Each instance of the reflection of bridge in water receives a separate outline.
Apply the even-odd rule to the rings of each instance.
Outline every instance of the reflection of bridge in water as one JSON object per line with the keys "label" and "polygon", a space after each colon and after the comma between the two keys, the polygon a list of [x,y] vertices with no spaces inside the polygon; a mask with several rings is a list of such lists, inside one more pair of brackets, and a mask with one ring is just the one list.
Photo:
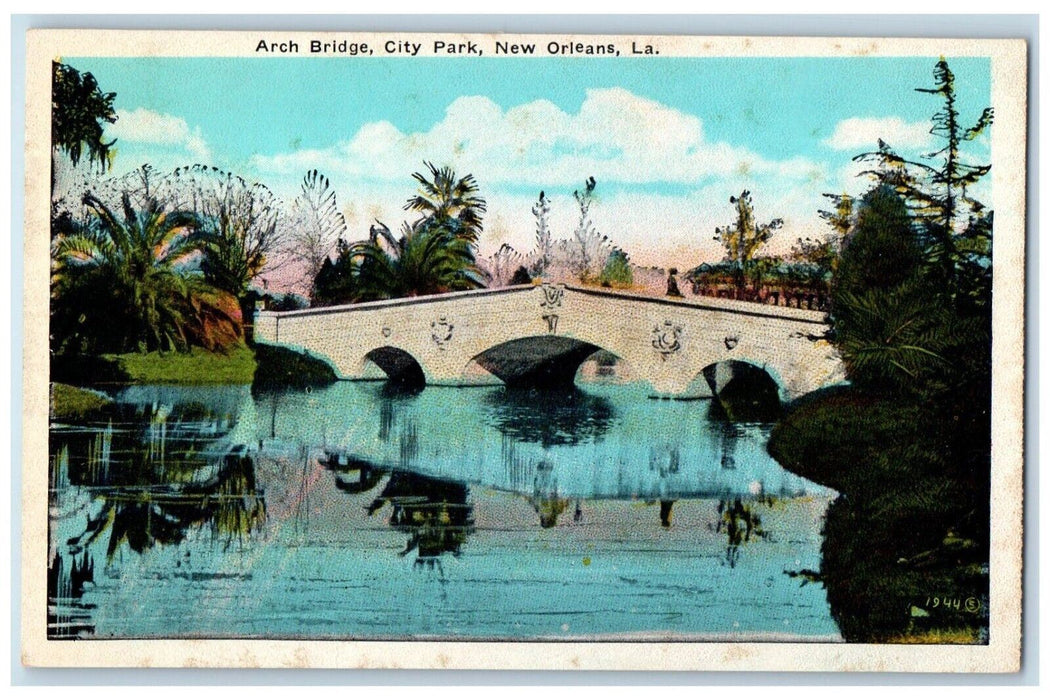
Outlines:
{"label": "reflection of bridge in water", "polygon": [[337,485],[341,491],[358,492],[377,487],[381,474],[397,471],[521,495],[535,499],[638,499],[755,497],[759,496],[794,497],[822,491],[818,486],[784,470],[765,450],[768,426],[712,420],[706,406],[690,402],[649,402],[645,388],[638,385],[590,385],[586,388],[531,390],[497,387],[470,389],[434,387],[415,394],[392,395],[373,383],[343,382],[313,391],[262,395],[258,399],[260,420],[274,428],[263,449],[271,454],[280,450],[325,452],[325,462],[338,474]]}
{"label": "reflection of bridge in water", "polygon": [[777,382],[782,398],[793,398],[843,379],[842,359],[823,337],[826,327],[822,312],[719,299],[693,301],[635,296],[611,291],[543,284],[338,306],[290,312],[259,312],[255,322],[256,340],[304,350],[329,360],[342,379],[368,378],[376,365],[394,380],[412,384],[459,385],[502,382],[509,385],[562,385],[571,383],[580,365],[598,350],[606,350],[625,363],[634,377],[648,382],[658,395],[691,396],[703,375],[717,392],[731,376],[730,363],[745,363],[763,369]]}

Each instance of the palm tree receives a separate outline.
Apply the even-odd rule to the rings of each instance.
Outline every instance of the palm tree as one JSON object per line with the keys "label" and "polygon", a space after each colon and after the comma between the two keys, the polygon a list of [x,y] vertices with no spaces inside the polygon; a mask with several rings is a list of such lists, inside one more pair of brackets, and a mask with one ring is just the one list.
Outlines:
{"label": "palm tree", "polygon": [[836,305],[836,344],[845,362],[848,377],[854,385],[871,392],[916,392],[936,388],[943,383],[945,373],[952,369],[947,357],[952,347],[977,330],[954,319],[930,292],[930,286],[914,278],[891,288],[873,288],[841,294]]}
{"label": "palm tree", "polygon": [[134,209],[128,192],[122,194],[122,217],[116,214],[92,193],[82,199],[92,217],[85,223],[71,223],[68,230],[60,233],[53,246],[52,304],[56,349],[86,351],[185,350],[194,344],[221,348],[240,337],[241,320],[237,305],[209,285],[193,268],[201,249],[192,232],[197,217],[187,212],[168,212],[151,196],[140,211]]}
{"label": "palm tree", "polygon": [[465,241],[471,246],[476,245],[482,229],[482,217],[487,208],[485,200],[479,195],[477,182],[471,173],[459,179],[449,166],[439,168],[428,162],[423,162],[430,174],[413,173],[413,177],[420,185],[419,193],[407,201],[404,207],[405,211],[416,211],[421,213],[422,217],[417,224],[427,221],[441,225],[457,238]]}
{"label": "palm tree", "polygon": [[415,296],[479,288],[483,286],[481,271],[476,267],[470,243],[455,232],[431,221],[424,220],[413,225],[404,223],[400,237],[395,237],[386,226],[380,223],[371,227],[369,240],[355,243],[350,249],[351,255],[359,259],[356,297],[358,301]]}

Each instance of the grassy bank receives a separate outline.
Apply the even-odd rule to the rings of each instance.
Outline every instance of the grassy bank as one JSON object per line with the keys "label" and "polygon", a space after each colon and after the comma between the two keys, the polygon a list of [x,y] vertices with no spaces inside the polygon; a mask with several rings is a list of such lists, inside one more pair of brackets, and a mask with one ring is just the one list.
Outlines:
{"label": "grassy bank", "polygon": [[286,387],[299,388],[324,386],[338,380],[331,366],[322,359],[285,348],[260,344],[249,347],[240,345],[224,353],[195,348],[187,353],[142,353],[108,354],[100,356],[67,356],[53,358],[51,365],[51,380],[65,385],[92,386],[135,384],[252,384],[257,388],[269,389]]}
{"label": "grassy bank", "polygon": [[113,400],[101,393],[61,383],[52,383],[50,389],[50,414],[52,419],[61,421],[66,420],[81,419],[111,404]]}
{"label": "grassy bank", "polygon": [[84,386],[107,384],[246,384],[252,382],[256,366],[253,350],[240,344],[223,353],[194,348],[189,352],[107,354],[100,356],[57,357],[52,360],[51,377],[53,381]]}
{"label": "grassy bank", "polygon": [[242,384],[251,383],[256,367],[253,351],[242,344],[223,353],[207,351],[201,348],[193,348],[189,353],[135,353],[103,356],[106,360],[116,361],[129,376],[132,383],[151,384]]}

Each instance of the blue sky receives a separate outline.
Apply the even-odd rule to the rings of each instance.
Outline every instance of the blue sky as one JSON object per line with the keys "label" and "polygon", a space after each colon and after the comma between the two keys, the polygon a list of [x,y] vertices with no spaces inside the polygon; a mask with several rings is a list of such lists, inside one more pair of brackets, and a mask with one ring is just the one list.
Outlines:
{"label": "blue sky", "polygon": [[[571,194],[590,175],[597,177],[599,199],[592,212],[595,225],[642,263],[684,267],[721,256],[712,229],[733,219],[728,197],[750,188],[759,220],[783,217],[786,225],[770,248],[784,251],[797,237],[822,234],[821,192],[862,191],[851,156],[874,147],[879,136],[909,154],[938,147],[928,134],[930,116],[941,106],[937,98],[913,90],[932,85],[933,58],[655,58],[651,59],[565,58],[242,58],[65,58],[76,69],[93,73],[105,91],[115,91],[119,122],[106,131],[118,140],[115,173],[149,162],[163,169],[202,161],[266,184],[290,201],[307,169],[317,167],[331,179],[354,237],[363,237],[374,217],[396,226],[403,216],[401,205],[415,191],[410,176],[425,160],[475,174],[490,205],[482,253],[508,242],[524,252],[532,242],[531,204],[542,189],[552,198],[555,237],[570,237],[576,214]],[[963,122],[971,123],[990,102],[990,62],[984,58],[951,58]],[[971,145],[975,159],[990,158],[986,140]]]}

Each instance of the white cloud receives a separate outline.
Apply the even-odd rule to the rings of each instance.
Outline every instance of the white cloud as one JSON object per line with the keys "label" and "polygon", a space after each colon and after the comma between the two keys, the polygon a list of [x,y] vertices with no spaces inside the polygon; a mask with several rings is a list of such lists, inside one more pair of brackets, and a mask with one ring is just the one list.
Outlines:
{"label": "white cloud", "polygon": [[142,108],[129,111],[118,111],[116,123],[106,128],[106,138],[116,138],[118,142],[117,147],[121,148],[121,142],[161,147],[182,152],[198,161],[211,161],[211,152],[201,135],[199,129],[192,129],[183,118]]}
{"label": "white cloud", "polygon": [[929,122],[906,122],[898,117],[884,117],[880,118],[849,118],[838,123],[832,136],[825,140],[824,144],[836,150],[865,149],[875,149],[879,138],[896,148],[909,149],[923,148],[931,144],[930,126]]}
{"label": "white cloud", "polygon": [[427,131],[406,134],[387,121],[369,123],[331,148],[254,157],[252,163],[260,172],[277,175],[300,174],[313,167],[325,168],[330,176],[350,180],[404,181],[406,173],[419,168],[423,160],[450,165],[459,172],[472,172],[485,186],[537,183],[540,187],[571,186],[592,175],[601,182],[697,184],[705,178],[730,176],[736,173],[805,178],[820,166],[802,157],[783,162],[770,161],[744,148],[705,139],[701,119],[620,88],[589,89],[578,113],[567,113],[545,99],[504,110],[486,96],[459,97],[447,107],[444,117]]}

